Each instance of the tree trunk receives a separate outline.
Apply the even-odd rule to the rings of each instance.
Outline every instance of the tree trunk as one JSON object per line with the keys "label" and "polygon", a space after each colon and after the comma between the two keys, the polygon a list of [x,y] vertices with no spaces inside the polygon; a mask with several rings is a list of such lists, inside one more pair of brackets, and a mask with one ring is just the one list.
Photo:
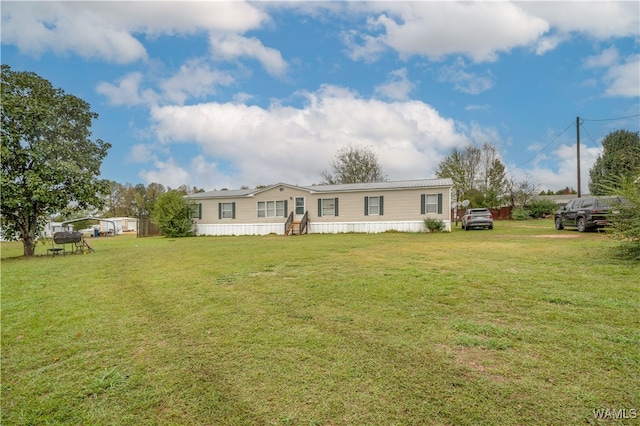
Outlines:
{"label": "tree trunk", "polygon": [[33,235],[28,234],[24,233],[22,238],[23,244],[23,256],[26,257],[34,256],[35,252],[35,239]]}
{"label": "tree trunk", "polygon": [[26,219],[20,225],[20,232],[23,244],[23,257],[29,257],[34,256],[35,252],[37,223],[37,217],[32,215],[28,215]]}

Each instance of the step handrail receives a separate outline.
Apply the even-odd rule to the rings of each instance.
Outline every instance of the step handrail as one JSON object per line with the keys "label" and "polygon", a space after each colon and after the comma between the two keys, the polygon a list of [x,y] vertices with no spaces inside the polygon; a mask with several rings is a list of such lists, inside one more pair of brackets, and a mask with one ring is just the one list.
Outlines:
{"label": "step handrail", "polygon": [[308,226],[308,211],[306,211],[301,221],[300,226],[300,233],[301,235],[304,233],[308,233],[307,224]]}
{"label": "step handrail", "polygon": [[286,221],[284,229],[285,235],[288,235],[289,229],[294,219],[294,212],[292,211],[288,217],[287,221]]}

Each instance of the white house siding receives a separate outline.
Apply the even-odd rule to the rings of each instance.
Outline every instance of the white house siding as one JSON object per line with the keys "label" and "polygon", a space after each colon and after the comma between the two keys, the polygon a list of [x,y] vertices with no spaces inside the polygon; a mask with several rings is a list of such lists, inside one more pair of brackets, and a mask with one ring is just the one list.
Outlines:
{"label": "white house siding", "polygon": [[281,223],[246,224],[196,224],[196,235],[219,236],[257,235],[266,235],[273,234],[284,235],[284,221]]}
{"label": "white house siding", "polygon": [[[309,233],[379,233],[392,231],[403,232],[421,232],[425,231],[424,225],[424,221],[395,221],[393,222],[315,222],[310,225]],[[451,221],[443,221],[446,231],[451,231]]]}

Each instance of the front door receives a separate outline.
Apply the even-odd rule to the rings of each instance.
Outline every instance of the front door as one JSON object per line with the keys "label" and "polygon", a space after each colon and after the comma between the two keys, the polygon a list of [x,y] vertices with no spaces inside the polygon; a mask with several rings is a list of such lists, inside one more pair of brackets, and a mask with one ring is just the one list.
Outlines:
{"label": "front door", "polygon": [[295,200],[295,219],[296,221],[300,221],[304,215],[306,210],[305,201],[305,197],[296,197]]}

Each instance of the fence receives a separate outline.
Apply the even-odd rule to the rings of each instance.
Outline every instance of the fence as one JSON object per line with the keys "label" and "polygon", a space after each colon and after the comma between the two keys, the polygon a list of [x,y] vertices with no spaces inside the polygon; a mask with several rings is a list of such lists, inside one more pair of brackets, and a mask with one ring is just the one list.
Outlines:
{"label": "fence", "polygon": [[158,226],[153,224],[148,216],[143,216],[138,218],[137,237],[145,237],[160,236],[161,232]]}
{"label": "fence", "polygon": [[[490,211],[493,216],[494,220],[507,220],[511,219],[512,206],[506,206],[499,208],[489,208]],[[464,215],[465,209],[458,209],[459,220],[461,220],[463,213]],[[451,211],[451,221],[455,223],[455,214],[453,208]]]}

